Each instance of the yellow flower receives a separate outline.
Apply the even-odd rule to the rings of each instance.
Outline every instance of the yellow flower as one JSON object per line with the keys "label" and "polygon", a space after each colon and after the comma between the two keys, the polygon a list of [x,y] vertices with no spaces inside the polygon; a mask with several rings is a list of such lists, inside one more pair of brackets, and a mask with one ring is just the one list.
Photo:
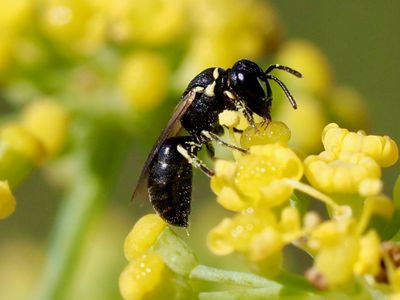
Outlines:
{"label": "yellow flower", "polygon": [[309,239],[308,244],[311,249],[316,250],[315,261],[315,266],[319,272],[323,275],[326,281],[329,286],[335,286],[343,284],[349,281],[353,274],[353,266],[357,259],[359,249],[358,238],[355,233],[355,222],[351,219],[345,219],[347,220],[333,221],[327,221],[318,226],[311,234]]}
{"label": "yellow flower", "polygon": [[[124,10],[120,10],[115,20],[116,22],[113,33],[115,38],[122,41],[132,41],[149,45],[161,45],[172,42],[183,32],[187,21],[186,14],[186,4],[184,0],[170,1],[164,0],[146,1],[134,0],[126,3],[129,3]],[[111,1],[110,6],[115,5]],[[119,28],[124,30],[122,33]]]}
{"label": "yellow flower", "polygon": [[365,101],[358,91],[351,87],[345,86],[339,86],[334,88],[332,92],[329,96],[329,111],[333,116],[333,120],[340,120],[340,124],[347,128],[351,129],[364,128],[368,128],[369,122],[366,102]]}
{"label": "yellow flower", "polygon": [[346,236],[355,232],[355,226],[356,224],[354,220],[350,218],[338,220],[329,220],[322,223],[315,228],[311,233],[308,243],[310,248],[314,250],[319,250],[325,247],[331,247],[336,246],[341,244],[341,240]]}
{"label": "yellow flower", "polygon": [[155,253],[147,253],[139,256],[131,261],[121,274],[119,280],[120,291],[123,299],[128,300],[153,299],[173,299],[174,293],[174,285],[170,280],[172,273],[167,267],[160,256]]}
{"label": "yellow flower", "polygon": [[134,226],[131,231],[125,239],[124,248],[125,257],[129,261],[143,254],[153,245],[160,234],[166,226],[166,223],[158,216],[154,214],[148,214],[140,219]]}
{"label": "yellow flower", "polygon": [[168,85],[169,72],[167,64],[162,57],[154,53],[148,52],[138,52],[126,58],[122,65],[118,82],[122,95],[127,102],[135,109],[140,112],[150,110],[158,106],[163,101]]}
{"label": "yellow flower", "polygon": [[355,237],[350,235],[342,238],[340,244],[334,247],[330,247],[324,248],[319,252],[315,258],[315,267],[322,273],[326,280],[328,285],[332,287],[339,286],[349,282],[353,275],[353,266],[356,261],[359,249],[358,239]]}
{"label": "yellow flower", "polygon": [[0,132],[0,141],[2,145],[3,151],[8,148],[9,148],[17,152],[26,158],[35,165],[40,165],[46,158],[47,154],[42,142],[37,138],[29,131],[20,125],[14,124],[10,124],[3,127]]}
{"label": "yellow flower", "polygon": [[100,15],[96,15],[88,0],[43,0],[40,4],[40,15],[39,22],[42,32],[48,37],[59,44],[61,51],[65,48],[72,49],[85,53],[91,53],[99,48],[103,43],[105,39],[106,27],[106,20]]}
{"label": "yellow flower", "polygon": [[380,271],[381,255],[380,239],[373,229],[363,236],[357,223],[353,218],[349,217],[336,220],[329,220],[322,223],[315,228],[310,234],[308,241],[308,246],[315,255],[315,268],[322,274],[325,284],[330,287],[335,287],[346,284],[352,279],[354,275],[376,275]]}
{"label": "yellow flower", "polygon": [[308,95],[310,93],[320,98],[324,97],[331,91],[333,84],[333,76],[331,68],[325,56],[316,46],[309,42],[304,40],[292,40],[283,45],[278,54],[278,61],[281,61],[297,70],[301,71],[304,77],[302,80],[294,80],[289,74],[282,74],[282,79],[286,82],[290,82],[291,89],[301,91]]}
{"label": "yellow flower", "polygon": [[388,270],[389,276],[390,284],[394,291],[396,291],[400,296],[400,269],[399,267],[395,268],[394,266],[390,266],[390,269]]}
{"label": "yellow flower", "polygon": [[50,155],[56,155],[61,149],[65,142],[69,122],[69,118],[65,108],[58,102],[51,100],[41,100],[31,104],[23,111],[22,120],[21,119],[23,126],[36,136],[43,144]]}
{"label": "yellow flower", "polygon": [[272,121],[266,122],[257,123],[255,128],[250,126],[245,129],[242,134],[240,140],[241,147],[248,148],[251,146],[278,143],[283,146],[287,146],[291,136],[291,132],[286,124],[282,122],[276,121]]}
{"label": "yellow flower", "polygon": [[394,164],[398,159],[398,149],[397,145],[390,137],[386,136],[367,135],[361,131],[357,132],[351,132],[347,129],[341,128],[335,123],[330,123],[324,129],[322,135],[322,139],[325,149],[336,153],[340,152],[361,153],[372,157],[381,167],[388,167]]}
{"label": "yellow flower", "polygon": [[340,128],[336,123],[330,123],[324,129],[322,135],[322,139],[325,150],[318,155],[312,155],[306,158],[304,162],[305,166],[305,175],[312,185],[322,191],[329,193],[358,193],[363,196],[376,195],[380,193],[382,186],[380,179],[381,174],[381,170],[380,166],[389,166],[395,163],[398,158],[398,149],[396,144],[393,140],[386,136],[380,136],[366,135],[361,132],[350,132],[346,129]]}
{"label": "yellow flower", "polygon": [[272,227],[266,227],[263,231],[258,234],[254,236],[251,242],[249,254],[249,258],[254,261],[259,261],[272,256],[275,254],[279,253],[282,249],[284,245],[284,241],[281,233],[276,229]]}
{"label": "yellow flower", "polygon": [[362,196],[367,197],[365,196],[370,196],[377,195],[381,193],[383,188],[383,184],[382,180],[378,179],[363,179],[365,180],[361,181],[359,186],[358,193]]}
{"label": "yellow flower", "polygon": [[293,189],[283,181],[287,178],[297,180],[302,177],[303,171],[302,163],[293,151],[278,144],[270,144],[268,145],[252,146],[249,150],[249,154],[239,157],[236,162],[232,162],[224,160],[218,160],[215,165],[215,175],[211,180],[211,186],[214,192],[218,195],[217,200],[221,205],[227,209],[235,211],[239,211],[249,207],[258,207],[256,206],[271,207],[277,206],[287,201]]}
{"label": "yellow flower", "polygon": [[317,155],[312,155],[306,158],[304,162],[305,168],[305,174],[308,180],[313,186],[322,191],[328,193],[357,193],[365,180],[375,180],[381,177],[381,171],[379,165],[370,157],[361,153],[357,153],[341,152],[337,154],[329,151],[325,151],[316,156]]}
{"label": "yellow flower", "polygon": [[287,124],[292,133],[291,145],[296,148],[299,148],[302,152],[311,153],[320,147],[320,136],[326,122],[326,118],[323,111],[324,107],[315,97],[305,94],[297,93],[293,92],[298,100],[298,109],[294,110],[290,105],[285,104],[278,107],[277,113],[275,114],[276,118]]}
{"label": "yellow flower", "polygon": [[247,253],[251,248],[253,238],[258,235],[266,228],[277,228],[277,221],[275,215],[271,212],[267,210],[260,210],[254,211],[253,209],[249,209],[236,215],[232,218],[226,218],[221,221],[219,225],[218,225],[209,232],[207,239],[207,243],[210,250],[217,255],[226,255],[236,251],[243,253]]}
{"label": "yellow flower", "polygon": [[7,217],[15,211],[16,205],[16,201],[13,195],[7,182],[8,181],[0,181],[0,219],[3,219]]}
{"label": "yellow flower", "polygon": [[[226,0],[218,1],[206,0],[191,3],[189,17],[194,23],[193,36],[188,47],[188,52],[179,71],[179,80],[183,86],[186,80],[202,70],[211,66],[231,67],[233,63],[242,58],[255,59],[269,52],[274,49],[279,45],[281,38],[280,26],[274,9],[265,1],[258,1],[254,0],[246,1],[234,0],[230,1]],[[229,45],[229,51],[227,51],[227,45]]]}
{"label": "yellow flower", "polygon": [[273,212],[268,210],[258,210],[248,209],[237,215],[232,218],[225,218],[214,228],[209,233],[207,239],[208,246],[211,251],[218,255],[226,255],[236,251],[245,255],[252,261],[257,262],[278,255],[283,247],[299,237],[301,232],[299,211],[292,207],[287,207],[282,210],[281,217],[279,221]]}
{"label": "yellow flower", "polygon": [[377,275],[381,269],[380,262],[381,264],[381,257],[380,250],[381,252],[380,240],[376,232],[372,230],[360,239],[360,250],[358,255],[358,259],[354,266],[354,273],[358,275],[370,274],[371,275]]}

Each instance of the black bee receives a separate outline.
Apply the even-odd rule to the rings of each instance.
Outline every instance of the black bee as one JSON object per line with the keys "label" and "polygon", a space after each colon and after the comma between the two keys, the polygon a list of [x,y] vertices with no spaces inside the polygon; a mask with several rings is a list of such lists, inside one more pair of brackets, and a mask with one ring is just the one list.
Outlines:
{"label": "black bee", "polygon": [[[253,117],[254,113],[262,117],[267,121],[271,120],[270,111],[272,100],[272,91],[268,80],[274,80],[285,93],[293,108],[297,108],[296,103],[286,86],[277,78],[269,73],[275,69],[281,69],[299,77],[303,76],[299,72],[291,68],[277,64],[269,66],[264,72],[255,62],[247,60],[239,60],[230,69],[216,68],[209,68],[203,71],[192,80],[184,92],[171,118],[155,144],[146,161],[132,198],[134,198],[138,190],[146,183],[151,204],[157,213],[168,223],[172,225],[187,227],[190,210],[192,182],[192,166],[199,168],[209,177],[213,176],[213,172],[198,159],[197,154],[204,144],[210,154],[213,155],[212,141],[243,152],[247,151],[225,142],[218,136],[223,132],[223,128],[218,122],[218,114],[227,109],[240,111],[252,126],[255,126]],[[188,132],[188,136],[178,136],[182,128]],[[265,85],[264,89],[261,83]]]}

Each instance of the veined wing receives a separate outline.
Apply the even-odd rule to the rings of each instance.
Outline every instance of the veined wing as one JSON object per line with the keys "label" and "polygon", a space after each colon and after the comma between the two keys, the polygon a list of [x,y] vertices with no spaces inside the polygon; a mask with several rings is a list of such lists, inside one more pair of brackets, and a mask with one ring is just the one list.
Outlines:
{"label": "veined wing", "polygon": [[184,96],[175,108],[172,116],[164,129],[161,133],[158,139],[146,160],[143,168],[140,174],[138,181],[131,198],[132,202],[136,196],[144,191],[147,191],[147,184],[148,174],[149,168],[152,162],[165,140],[178,134],[182,128],[180,120],[192,103],[195,98],[196,94],[195,87]]}

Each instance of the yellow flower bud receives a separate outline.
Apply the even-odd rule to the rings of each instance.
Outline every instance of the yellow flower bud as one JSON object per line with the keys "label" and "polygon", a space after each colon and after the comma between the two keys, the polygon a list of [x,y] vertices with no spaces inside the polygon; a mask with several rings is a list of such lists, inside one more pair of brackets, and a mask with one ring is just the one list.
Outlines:
{"label": "yellow flower bud", "polygon": [[224,186],[220,191],[218,194],[217,198],[217,202],[223,207],[232,211],[236,211],[237,212],[241,211],[245,209],[251,205],[251,203],[246,202],[245,199],[241,198],[233,188]]}
{"label": "yellow flower bud", "polygon": [[64,0],[43,0],[40,12],[40,23],[41,29],[45,35],[54,41],[60,44],[61,51],[65,47],[86,53],[90,53],[97,49],[104,41],[105,38],[106,20],[100,16],[96,14],[88,1],[80,1],[76,0],[72,1]]}
{"label": "yellow flower bud", "polygon": [[160,55],[148,52],[139,52],[130,56],[123,62],[118,82],[121,92],[125,100],[138,111],[148,111],[158,106],[163,101],[168,85],[169,70],[166,63]]}
{"label": "yellow flower bud", "polygon": [[110,10],[114,21],[111,28],[111,32],[112,36],[115,40],[124,42],[128,41],[139,42],[137,43],[157,46],[172,42],[176,38],[184,31],[186,20],[187,22],[186,2],[183,0],[171,1],[163,0],[147,1],[133,0],[131,1],[117,1],[117,5],[114,5],[114,1],[108,4]]}
{"label": "yellow flower bud", "polygon": [[307,153],[311,153],[320,148],[320,136],[326,122],[326,118],[324,113],[324,109],[321,103],[316,100],[318,99],[306,94],[296,94],[296,99],[299,99],[298,109],[294,110],[291,106],[284,102],[278,109],[276,115],[276,119],[278,119],[285,123],[290,128],[292,135],[290,143],[295,147]]}
{"label": "yellow flower bud", "polygon": [[[285,82],[290,82],[291,89],[303,91],[307,94],[310,93],[318,97],[323,98],[331,91],[333,83],[333,76],[331,68],[325,56],[316,46],[309,42],[304,40],[292,40],[283,45],[283,46],[278,54],[278,61],[281,61],[302,73],[304,78],[301,80],[297,80],[293,78],[288,74],[282,74],[282,80]],[[290,128],[294,128],[289,125]]]}
{"label": "yellow flower bud", "polygon": [[124,253],[127,260],[129,261],[139,256],[143,253],[147,251],[155,242],[159,235],[163,230],[165,228],[166,224],[160,217],[154,214],[148,214],[140,219],[133,227],[131,231],[128,235],[125,240],[124,247]]}
{"label": "yellow flower bud", "polygon": [[[236,251],[246,254],[250,253],[253,246],[258,246],[252,242],[255,237],[267,228],[277,228],[277,221],[273,213],[267,210],[259,210],[255,211],[251,209],[251,210],[235,215],[232,219],[226,218],[218,225],[209,232],[207,241],[209,249],[214,253],[218,255],[226,255]],[[259,252],[255,248],[254,251]]]}
{"label": "yellow flower bud", "polygon": [[219,225],[210,231],[207,236],[207,243],[208,247],[214,254],[219,255],[228,255],[234,251],[234,247],[226,238],[227,233],[232,223],[232,219],[226,218],[221,221]]}
{"label": "yellow flower bud", "polygon": [[368,128],[369,123],[367,110],[366,103],[360,94],[353,88],[345,86],[340,86],[335,88],[329,96],[329,103],[330,105],[329,110],[333,115],[333,120],[340,120],[340,124],[347,128],[351,129],[362,128]]}
{"label": "yellow flower bud", "polygon": [[358,259],[354,266],[354,273],[358,275],[370,274],[371,275],[377,275],[381,269],[380,265],[381,259],[381,249],[380,240],[376,232],[372,230],[360,239],[360,250],[358,255]]}
{"label": "yellow flower bud", "polygon": [[42,142],[37,138],[29,131],[23,127],[19,125],[13,124],[9,124],[2,128],[0,132],[0,141],[4,146],[2,147],[8,147],[16,151],[36,165],[40,165],[46,158],[47,154]]}
{"label": "yellow flower bud", "polygon": [[124,269],[119,278],[119,286],[121,294],[124,300],[156,299],[173,299],[174,286],[169,280],[172,274],[166,266],[160,256],[154,253],[146,253],[130,261],[127,267]]}
{"label": "yellow flower bud", "polygon": [[308,231],[315,229],[321,222],[321,218],[317,213],[313,211],[310,211],[306,213],[303,218],[304,229]]}
{"label": "yellow flower bud", "polygon": [[[209,0],[198,2],[193,7],[193,16],[201,15],[202,19],[197,17],[192,18],[195,23],[196,29],[199,32],[192,41],[189,47],[185,74],[191,73],[192,74],[209,66],[218,65],[224,67],[229,67],[238,60],[244,57],[254,59],[265,53],[266,50],[274,49],[280,40],[280,34],[279,25],[274,11],[266,1],[229,1],[225,0],[216,2]],[[231,45],[229,51],[226,51],[226,45]]]}
{"label": "yellow flower bud", "polygon": [[8,181],[0,181],[0,219],[3,219],[7,217],[12,214],[15,210],[16,206],[16,201],[13,195],[7,182]]}
{"label": "yellow flower bud", "polygon": [[322,135],[322,139],[325,149],[336,153],[341,152],[362,153],[371,157],[380,165],[383,167],[388,167],[394,164],[398,159],[398,149],[397,145],[390,137],[386,136],[366,135],[362,132],[355,133],[343,128],[340,128],[337,124],[331,123],[325,127]]}
{"label": "yellow flower bud", "polygon": [[392,216],[394,209],[394,205],[393,201],[389,198],[383,195],[374,195],[376,196],[371,196],[366,198],[364,202],[364,210],[366,210],[373,214],[375,214],[379,215],[388,219]]}
{"label": "yellow flower bud", "polygon": [[210,184],[211,184],[211,188],[214,193],[219,194],[224,186],[226,185],[230,185],[230,184],[234,179],[236,168],[236,164],[233,162],[225,160],[220,159],[215,162],[214,167],[214,171],[217,176],[212,176]]}
{"label": "yellow flower bud", "polygon": [[351,235],[347,235],[341,239],[340,243],[335,246],[323,248],[315,257],[315,266],[323,275],[330,287],[336,287],[345,284],[350,281],[353,275],[353,267],[358,258],[359,248],[358,238]]}
{"label": "yellow flower bud", "polygon": [[346,236],[354,233],[355,229],[355,223],[353,219],[347,219],[345,220],[336,221],[334,220],[326,221],[322,223],[313,230],[310,236],[309,241],[309,246],[313,249],[319,249],[327,247],[332,247],[336,246],[341,243],[341,240]]}
{"label": "yellow flower bud", "polygon": [[397,268],[391,272],[391,276],[390,281],[391,287],[396,291],[398,296],[400,296],[400,269],[399,267]]}
{"label": "yellow flower bud", "polygon": [[306,158],[304,162],[305,168],[305,174],[310,183],[319,190],[329,193],[358,193],[360,184],[365,180],[370,179],[377,179],[381,176],[381,171],[379,166],[372,158],[361,153],[356,153],[340,152],[336,158],[334,153],[326,153],[329,151],[326,151],[317,156],[313,155]]}
{"label": "yellow flower bud", "polygon": [[283,146],[287,146],[291,133],[287,125],[282,122],[271,121],[267,123],[268,122],[257,123],[255,128],[250,126],[245,129],[241,136],[240,143],[242,147],[247,148],[254,145],[263,145],[267,144],[278,143]]}
{"label": "yellow flower bud", "polygon": [[365,196],[370,196],[377,195],[381,193],[383,188],[383,184],[382,180],[378,179],[365,179],[360,182],[358,193],[362,196],[367,197]]}
{"label": "yellow flower bud", "polygon": [[69,123],[69,117],[64,107],[59,102],[48,100],[43,100],[32,103],[24,110],[21,121],[24,127],[34,134],[43,144],[50,155],[54,155],[58,153],[65,143],[66,136]]}
{"label": "yellow flower bud", "polygon": [[250,246],[249,256],[250,260],[255,261],[259,261],[267,258],[278,253],[283,249],[284,243],[283,238],[281,233],[275,229],[270,227],[266,227],[260,234],[255,235],[251,242],[251,248]]}
{"label": "yellow flower bud", "polygon": [[291,236],[295,235],[299,233],[301,228],[300,214],[298,210],[294,207],[289,206],[284,208],[281,214],[281,217],[279,227],[282,232],[287,235]]}

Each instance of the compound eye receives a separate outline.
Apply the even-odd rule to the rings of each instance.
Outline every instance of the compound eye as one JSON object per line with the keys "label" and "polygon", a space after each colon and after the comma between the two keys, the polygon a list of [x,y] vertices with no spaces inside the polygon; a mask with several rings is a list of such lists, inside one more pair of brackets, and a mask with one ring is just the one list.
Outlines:
{"label": "compound eye", "polygon": [[237,76],[238,80],[242,82],[244,82],[245,78],[244,74],[240,72],[237,74]]}

